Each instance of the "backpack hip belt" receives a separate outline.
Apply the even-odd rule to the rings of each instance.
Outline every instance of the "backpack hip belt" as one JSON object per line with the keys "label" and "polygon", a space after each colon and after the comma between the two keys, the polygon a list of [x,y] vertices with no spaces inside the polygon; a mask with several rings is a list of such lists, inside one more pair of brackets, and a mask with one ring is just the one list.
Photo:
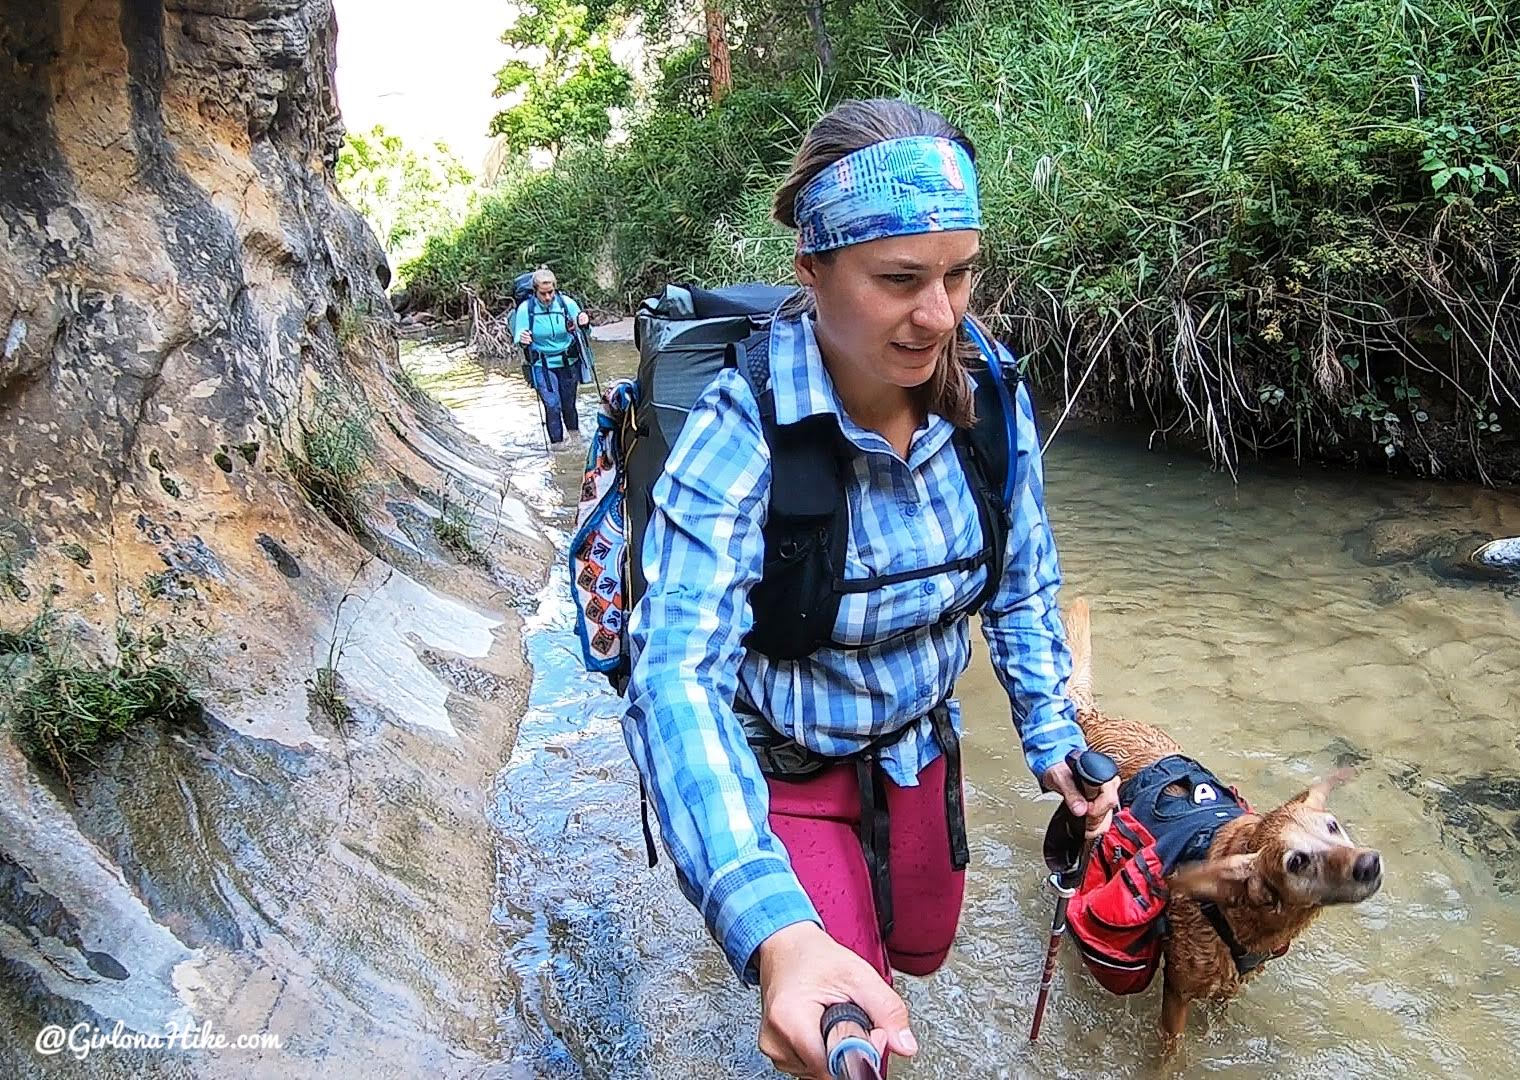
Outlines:
{"label": "backpack hip belt", "polygon": [[[889,936],[894,924],[890,874],[890,823],[887,808],[884,773],[879,766],[880,753],[901,741],[917,724],[917,720],[879,737],[860,750],[844,756],[821,755],[776,731],[748,702],[736,701],[734,709],[764,775],[779,779],[805,779],[833,766],[848,762],[854,765],[860,800],[859,835],[871,882],[881,937]],[[935,740],[946,761],[944,789],[945,812],[952,871],[964,870],[970,861],[964,810],[960,741],[951,721],[948,705],[943,701],[927,713]]]}

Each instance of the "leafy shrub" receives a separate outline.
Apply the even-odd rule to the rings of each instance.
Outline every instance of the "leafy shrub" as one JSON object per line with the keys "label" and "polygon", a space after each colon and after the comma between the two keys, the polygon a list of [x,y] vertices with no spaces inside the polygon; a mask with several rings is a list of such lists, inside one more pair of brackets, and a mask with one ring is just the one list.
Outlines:
{"label": "leafy shrub", "polygon": [[[839,64],[825,79],[802,49],[791,77],[778,79],[771,24],[734,49],[740,87],[716,108],[700,102],[701,55],[688,47],[667,54],[662,81],[624,143],[562,158],[551,173],[522,177],[454,235],[438,239],[402,273],[445,302],[465,282],[498,292],[523,267],[549,261],[570,287],[626,308],[673,276],[715,281],[789,276],[790,246],[768,219],[768,200],[808,123],[841,97],[902,96],[940,111],[966,130],[978,146],[986,227],[977,305],[1028,360],[1035,379],[1084,386],[1086,406],[1190,432],[1232,470],[1242,451],[1398,458],[1426,470],[1484,474],[1483,455],[1501,449],[1520,403],[1520,197],[1520,48],[1505,0],[1037,0],[1019,5],[859,0],[827,9]],[[1365,396],[1390,403],[1374,422],[1345,408]],[[600,247],[615,268],[615,282],[590,289]],[[1419,405],[1390,395],[1398,379],[1426,387]],[[1442,423],[1461,429],[1461,440],[1437,435]]]}

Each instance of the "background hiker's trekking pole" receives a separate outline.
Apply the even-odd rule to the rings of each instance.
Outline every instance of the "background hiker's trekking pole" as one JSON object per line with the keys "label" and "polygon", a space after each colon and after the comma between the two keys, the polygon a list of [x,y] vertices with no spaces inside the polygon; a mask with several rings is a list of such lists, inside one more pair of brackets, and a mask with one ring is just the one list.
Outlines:
{"label": "background hiker's trekking pole", "polygon": [[872,1022],[864,1010],[852,1001],[831,1005],[824,1011],[821,1022],[821,1032],[825,1048],[829,1073],[835,1080],[881,1080],[880,1056],[868,1037]]}
{"label": "background hiker's trekking pole", "polygon": [[[1051,873],[1048,881],[1058,895],[1049,944],[1029,1037],[1031,1042],[1037,1040],[1047,1004],[1060,945],[1066,930],[1066,916],[1069,903],[1084,879],[1093,841],[1085,838],[1085,822],[1072,816],[1064,802],[1056,809],[1047,837],[1045,857]],[[1117,767],[1111,758],[1099,752],[1089,750],[1068,754],[1067,763],[1085,798],[1095,800],[1101,796],[1103,786],[1117,774]],[[1050,836],[1075,828],[1076,850],[1053,850]]]}
{"label": "background hiker's trekking pole", "polygon": [[[544,448],[547,453],[551,449],[548,432],[548,408],[544,398],[544,393],[539,386],[539,368],[535,361],[530,347],[523,346],[524,361],[529,365],[530,379],[530,384],[539,407],[540,419],[540,428],[544,443]],[[545,365],[542,370],[547,379],[548,369]]]}

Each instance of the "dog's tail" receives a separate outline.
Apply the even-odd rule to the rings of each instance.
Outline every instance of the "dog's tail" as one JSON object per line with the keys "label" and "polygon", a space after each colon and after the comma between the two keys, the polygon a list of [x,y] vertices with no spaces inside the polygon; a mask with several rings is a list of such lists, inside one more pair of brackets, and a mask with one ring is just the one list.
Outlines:
{"label": "dog's tail", "polygon": [[1079,712],[1091,711],[1095,704],[1092,687],[1092,655],[1089,605],[1085,597],[1077,597],[1067,608],[1063,617],[1068,643],[1072,656],[1072,672],[1067,689],[1068,697],[1077,705]]}

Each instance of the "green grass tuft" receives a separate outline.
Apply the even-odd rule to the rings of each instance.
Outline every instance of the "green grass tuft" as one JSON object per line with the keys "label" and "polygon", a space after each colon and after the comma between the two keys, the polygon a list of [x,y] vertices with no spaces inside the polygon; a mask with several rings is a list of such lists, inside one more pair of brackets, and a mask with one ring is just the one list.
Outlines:
{"label": "green grass tuft", "polygon": [[293,477],[312,503],[352,536],[361,537],[367,534],[366,520],[374,498],[367,480],[376,446],[371,428],[375,413],[368,405],[355,403],[330,388],[324,388],[318,395],[310,424],[302,424],[302,454],[289,456],[288,461]]}
{"label": "green grass tuft", "polygon": [[160,659],[166,642],[161,631],[146,640],[119,633],[119,653],[115,663],[85,660],[52,643],[47,612],[22,631],[0,638],[0,652],[12,653],[12,661],[0,668],[0,707],[19,744],[33,759],[51,766],[71,788],[74,772],[93,752],[150,721],[180,722],[197,717],[201,707],[180,669]]}

